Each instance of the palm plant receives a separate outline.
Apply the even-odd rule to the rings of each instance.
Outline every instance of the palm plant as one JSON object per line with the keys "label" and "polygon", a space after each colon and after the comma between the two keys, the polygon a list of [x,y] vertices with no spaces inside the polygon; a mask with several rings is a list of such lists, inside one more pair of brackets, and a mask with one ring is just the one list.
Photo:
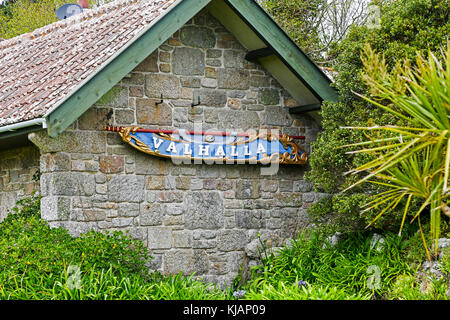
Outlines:
{"label": "palm plant", "polygon": [[348,153],[366,153],[372,155],[374,159],[348,173],[368,172],[365,176],[346,190],[364,182],[368,182],[386,187],[386,191],[374,196],[374,200],[366,204],[366,210],[378,210],[383,207],[371,224],[387,211],[396,208],[403,198],[406,202],[399,233],[401,233],[412,199],[418,199],[421,204],[411,221],[418,220],[428,259],[431,260],[420,222],[420,216],[426,207],[430,207],[430,233],[434,244],[435,256],[438,256],[438,241],[440,234],[440,223],[441,213],[450,217],[449,197],[450,127],[450,43],[442,54],[442,64],[433,53],[429,52],[427,59],[418,53],[416,60],[416,66],[412,68],[410,60],[400,62],[389,72],[383,57],[376,53],[367,45],[363,51],[362,58],[365,68],[363,79],[370,89],[371,97],[360,96],[367,101],[401,119],[404,126],[348,127],[355,130],[363,130],[367,133],[368,141],[358,142],[345,147],[357,147],[359,149]]}

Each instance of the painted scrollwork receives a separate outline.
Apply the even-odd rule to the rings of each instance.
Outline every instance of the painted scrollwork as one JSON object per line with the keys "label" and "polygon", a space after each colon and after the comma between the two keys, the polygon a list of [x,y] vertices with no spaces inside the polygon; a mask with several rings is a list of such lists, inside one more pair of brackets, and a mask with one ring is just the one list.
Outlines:
{"label": "painted scrollwork", "polygon": [[[270,163],[293,164],[305,164],[308,159],[306,153],[298,143],[291,137],[285,134],[281,136],[268,132],[264,132],[259,134],[253,134],[246,137],[240,137],[228,145],[239,145],[248,144],[256,140],[265,140],[270,142],[279,141],[287,151],[283,153],[274,153],[270,155],[265,154],[257,162],[256,157],[244,159],[233,159],[239,163],[258,163],[266,164]],[[137,127],[122,127],[118,132],[122,139],[122,140],[138,150],[145,153],[161,157],[170,158],[171,156],[162,154],[157,150],[153,150],[138,138],[134,134],[141,128]],[[182,137],[178,138],[166,133],[155,133],[156,137],[170,141],[182,143],[189,143],[189,141],[185,141]],[[209,158],[209,160],[229,160],[227,155],[226,157],[214,159]],[[198,159],[194,157],[178,156],[173,156],[179,158],[183,158]]]}

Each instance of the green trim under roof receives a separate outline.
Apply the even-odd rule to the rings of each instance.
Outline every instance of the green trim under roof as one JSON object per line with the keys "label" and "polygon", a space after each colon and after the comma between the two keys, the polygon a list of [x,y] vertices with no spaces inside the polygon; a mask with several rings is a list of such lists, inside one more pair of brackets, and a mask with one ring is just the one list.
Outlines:
{"label": "green trim under roof", "polygon": [[320,100],[338,101],[338,95],[335,89],[330,86],[331,81],[297,45],[293,41],[274,21],[260,5],[253,0],[225,0],[225,1],[253,30],[267,45],[273,49],[276,53],[297,76],[302,79],[306,86],[310,88]]}

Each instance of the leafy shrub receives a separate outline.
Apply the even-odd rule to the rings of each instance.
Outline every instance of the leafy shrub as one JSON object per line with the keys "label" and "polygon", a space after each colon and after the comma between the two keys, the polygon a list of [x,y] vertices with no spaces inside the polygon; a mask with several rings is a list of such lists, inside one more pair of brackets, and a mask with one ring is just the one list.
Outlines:
{"label": "leafy shrub", "polygon": [[[347,149],[342,146],[353,143],[365,141],[366,137],[363,132],[345,129],[341,127],[355,126],[398,125],[403,124],[402,120],[380,109],[356,96],[354,92],[365,95],[370,91],[361,78],[362,63],[361,52],[367,42],[378,52],[384,52],[388,68],[393,67],[397,61],[407,57],[414,59],[416,52],[425,53],[429,50],[436,52],[444,46],[450,29],[449,11],[449,2],[445,0],[399,0],[397,1],[374,1],[381,7],[381,27],[376,29],[370,29],[365,26],[353,26],[344,40],[338,43],[329,54],[334,60],[333,67],[337,74],[334,83],[340,95],[340,102],[325,102],[321,110],[323,130],[312,145],[312,152],[310,156],[310,163],[312,170],[306,173],[305,177],[313,183],[316,190],[336,194],[333,198],[333,205],[323,208],[329,210],[320,214],[324,216],[331,216],[344,231],[349,228],[349,223],[353,222],[356,228],[367,224],[367,220],[376,216],[360,216],[361,210],[355,210],[355,199],[349,198],[356,194],[370,194],[382,192],[383,188],[365,184],[345,193],[339,193],[361,178],[360,174],[344,175],[350,170],[370,161],[372,156],[365,154],[346,154]],[[401,213],[402,202],[397,209],[386,212],[377,222],[376,228],[394,228],[398,230],[401,223]],[[309,210],[316,211],[312,205]]]}
{"label": "leafy shrub", "polygon": [[281,281],[274,284],[267,282],[261,282],[257,285],[249,288],[249,290],[242,299],[255,300],[366,300],[370,299],[370,294],[352,294],[341,288],[329,286],[310,285],[302,286],[298,286],[297,282],[291,283],[286,283]]}
{"label": "leafy shrub", "polygon": [[[50,228],[46,221],[39,218],[40,196],[21,200],[4,221],[0,223],[0,299],[75,299],[79,300],[146,299],[223,299],[229,294],[213,286],[182,275],[164,276],[157,272],[150,272],[147,266],[152,258],[141,241],[135,240],[120,231],[102,233],[91,231],[78,237],[71,237],[67,230],[60,228]],[[73,271],[79,269],[79,273]]]}
{"label": "leafy shrub", "polygon": [[134,240],[129,236],[117,231],[110,233],[103,233],[91,231],[76,238],[72,238],[66,229],[58,228],[52,228],[43,220],[37,216],[11,215],[0,224],[0,272],[8,270],[17,274],[21,274],[27,270],[34,270],[50,274],[59,273],[66,267],[70,265],[76,265],[84,271],[95,269],[107,269],[111,267],[113,272],[126,274],[138,272],[144,273],[147,269],[146,263],[150,262],[151,257],[142,242]]}
{"label": "leafy shrub", "polygon": [[448,294],[449,287],[448,286],[448,280],[443,278],[442,279],[438,279],[434,277],[425,286],[421,287],[418,280],[414,276],[408,275],[400,275],[395,282],[392,290],[390,293],[389,298],[393,299],[404,300],[450,300],[450,296]]}
{"label": "leafy shrub", "polygon": [[[283,286],[290,286],[286,284],[296,284],[300,280],[305,281],[315,288],[336,288],[335,294],[342,295],[345,291],[349,297],[364,297],[368,294],[375,297],[381,297],[389,291],[398,274],[408,274],[412,271],[404,260],[403,256],[406,244],[402,239],[395,235],[388,234],[384,235],[384,243],[376,245],[368,234],[354,233],[348,234],[335,245],[331,245],[325,233],[319,230],[315,230],[307,237],[303,234],[276,252],[270,252],[262,256],[262,265],[253,268],[253,278],[248,285],[249,290],[257,292],[257,288],[266,288],[270,285],[276,288],[283,282]],[[379,285],[373,282],[375,276],[379,276]]]}

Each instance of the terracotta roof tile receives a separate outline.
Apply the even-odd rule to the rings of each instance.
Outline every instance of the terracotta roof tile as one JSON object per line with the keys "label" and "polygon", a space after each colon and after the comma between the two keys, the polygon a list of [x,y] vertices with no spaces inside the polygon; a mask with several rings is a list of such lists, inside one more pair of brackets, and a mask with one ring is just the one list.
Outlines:
{"label": "terracotta roof tile", "polygon": [[2,126],[45,116],[86,79],[101,69],[118,52],[134,41],[140,33],[159,17],[165,14],[172,5],[179,0],[119,0],[95,9],[85,11],[81,14],[59,21],[26,34],[0,42],[0,126]]}

